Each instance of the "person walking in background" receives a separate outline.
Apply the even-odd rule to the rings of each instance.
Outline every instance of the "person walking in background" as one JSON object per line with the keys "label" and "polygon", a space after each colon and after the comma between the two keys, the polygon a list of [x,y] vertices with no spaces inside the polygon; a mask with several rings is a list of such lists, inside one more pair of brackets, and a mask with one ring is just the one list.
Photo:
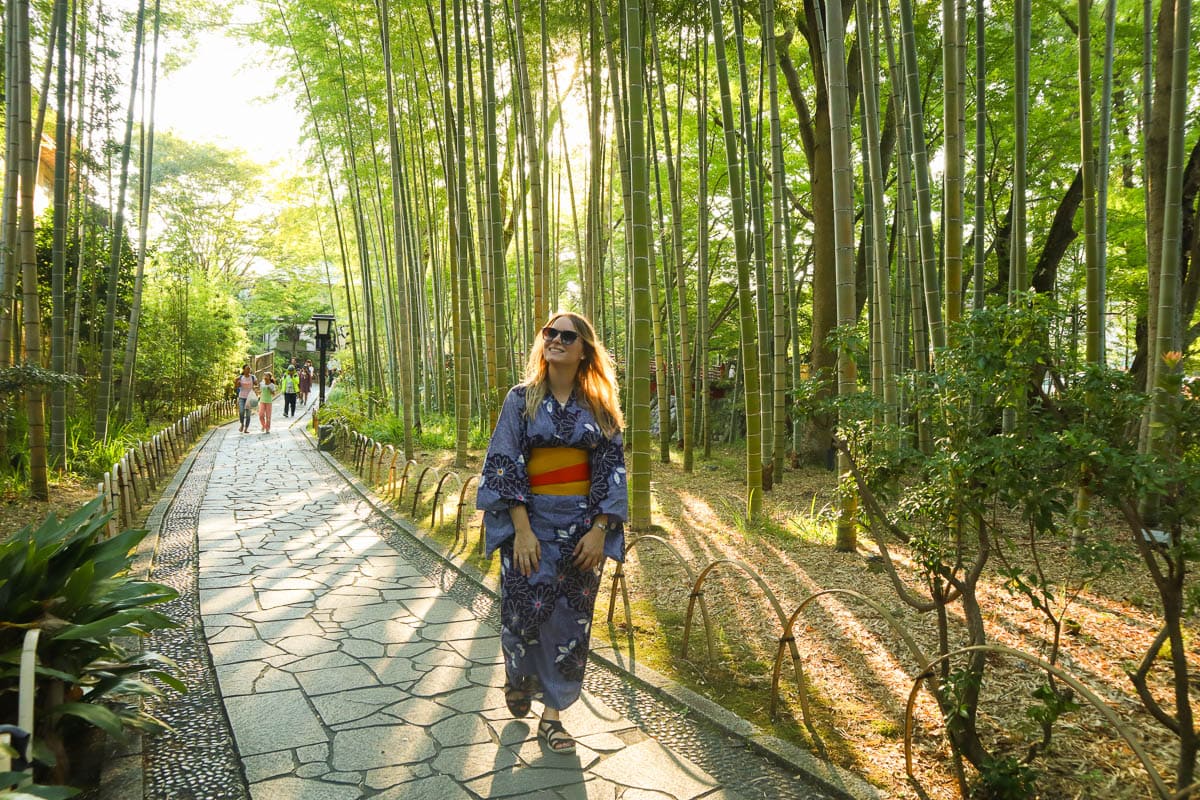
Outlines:
{"label": "person walking in background", "polygon": [[273,404],[278,388],[275,383],[271,372],[266,372],[261,383],[258,414],[263,433],[270,433]]}
{"label": "person walking in background", "polygon": [[545,705],[537,733],[542,743],[554,753],[573,753],[576,743],[561,723],[560,712],[578,700],[588,657],[592,617],[605,557],[624,561],[624,521],[627,517],[627,491],[621,434],[624,424],[613,361],[586,318],[573,313],[556,313],[533,342],[523,381],[508,392],[489,445],[477,494],[477,506],[484,511],[486,552],[501,551],[501,645],[506,669],[505,702],[513,717],[526,717],[537,694]]}
{"label": "person walking in background", "polygon": [[248,406],[249,398],[254,394],[258,382],[252,373],[249,363],[243,365],[242,371],[236,380],[240,427],[239,432],[247,433],[251,418],[251,412]]}
{"label": "person walking in background", "polygon": [[283,417],[294,417],[296,413],[296,407],[299,390],[299,380],[297,374],[297,370],[295,364],[289,364],[286,372],[282,379],[282,388],[285,403],[284,408]]}
{"label": "person walking in background", "polygon": [[310,359],[306,361],[299,371],[299,385],[300,403],[302,407],[306,407],[308,403],[308,397],[311,389],[313,378],[313,369]]}

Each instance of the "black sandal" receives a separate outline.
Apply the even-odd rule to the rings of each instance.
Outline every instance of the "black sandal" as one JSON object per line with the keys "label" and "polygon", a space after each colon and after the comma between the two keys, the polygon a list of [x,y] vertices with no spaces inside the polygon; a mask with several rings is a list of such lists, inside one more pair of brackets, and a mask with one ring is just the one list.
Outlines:
{"label": "black sandal", "polygon": [[538,728],[538,736],[548,749],[557,754],[575,754],[576,745],[575,740],[565,729],[560,720],[541,719]]}
{"label": "black sandal", "polygon": [[506,706],[514,718],[522,718],[528,715],[530,711],[532,698],[531,693],[527,688],[527,679],[521,679],[519,686],[513,686],[510,682],[506,682],[504,689]]}

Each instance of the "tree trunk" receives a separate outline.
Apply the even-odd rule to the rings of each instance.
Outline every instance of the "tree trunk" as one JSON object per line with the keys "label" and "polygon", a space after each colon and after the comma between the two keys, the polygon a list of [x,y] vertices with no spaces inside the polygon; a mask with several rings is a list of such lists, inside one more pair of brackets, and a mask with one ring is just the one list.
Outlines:
{"label": "tree trunk", "polygon": [[724,132],[738,279],[738,300],[741,341],[741,362],[739,366],[744,377],[746,433],[746,467],[747,519],[754,522],[761,514],[762,495],[761,430],[760,399],[756,340],[755,307],[750,287],[750,252],[746,227],[745,194],[738,150],[738,129],[735,125],[728,66],[725,53],[725,40],[719,0],[710,0],[710,10],[721,97],[722,128]]}
{"label": "tree trunk", "polygon": [[[845,61],[845,28],[840,1],[826,5],[826,43],[829,64],[828,83],[832,149],[832,176],[836,246],[835,254],[837,297],[838,327],[845,333],[855,324],[854,231],[854,208],[853,167],[850,150],[850,110]],[[840,552],[853,552],[857,545],[855,520],[857,504],[853,495],[847,492],[842,495],[837,526],[835,549]],[[838,400],[849,400],[857,391],[857,374],[854,354],[843,336],[839,346],[838,369]],[[850,469],[849,457],[839,452],[838,469],[844,480]]]}
{"label": "tree trunk", "polygon": [[650,482],[651,464],[649,434],[649,362],[652,344],[652,325],[650,241],[649,176],[646,153],[644,85],[645,66],[643,52],[642,10],[640,0],[629,0],[626,10],[627,48],[628,124],[629,195],[633,201],[628,213],[631,218],[632,246],[631,270],[633,371],[632,396],[630,503],[632,528],[645,531],[651,523]]}
{"label": "tree trunk", "polygon": [[413,382],[410,378],[410,365],[414,357],[407,298],[407,265],[402,257],[406,218],[401,208],[401,187],[404,182],[401,162],[395,106],[394,76],[391,59],[389,0],[380,0],[380,35],[384,64],[389,136],[389,149],[391,169],[392,222],[395,245],[392,249],[396,262],[396,268],[402,299],[398,306],[400,331],[399,342],[399,356],[403,449],[406,461],[412,459],[415,451],[413,437]]}
{"label": "tree trunk", "polygon": [[[16,4],[17,91],[20,174],[20,210],[18,255],[21,271],[25,363],[30,366],[42,367],[39,292],[34,217],[34,199],[37,153],[32,135],[30,35],[29,0],[19,0]],[[36,385],[25,388],[29,448],[30,488],[34,500],[49,500],[46,438],[42,388]]]}
{"label": "tree trunk", "polygon": [[96,405],[95,434],[98,441],[107,441],[112,391],[116,308],[124,230],[125,203],[131,153],[133,123],[139,77],[144,30],[145,0],[139,0],[138,5],[129,100],[121,158],[119,185],[116,198],[116,212],[113,219],[112,239],[108,271],[105,314],[102,339],[100,382]]}
{"label": "tree trunk", "polygon": [[150,97],[148,129],[145,134],[141,168],[139,172],[141,189],[140,196],[137,263],[125,356],[122,367],[122,380],[120,390],[120,417],[127,422],[131,420],[135,388],[137,351],[142,298],[142,288],[146,256],[148,228],[152,186],[154,142],[155,129],[154,124],[158,67],[158,48],[161,25],[158,0],[154,1],[154,27],[150,81]]}
{"label": "tree trunk", "polygon": [[529,209],[533,275],[533,318],[539,326],[547,319],[550,312],[550,299],[545,295],[548,282],[546,259],[546,232],[543,228],[543,206],[541,164],[527,56],[525,50],[525,36],[521,0],[513,0],[512,11],[515,24],[515,65],[520,96],[520,106],[524,122],[524,143],[529,185],[530,205]]}

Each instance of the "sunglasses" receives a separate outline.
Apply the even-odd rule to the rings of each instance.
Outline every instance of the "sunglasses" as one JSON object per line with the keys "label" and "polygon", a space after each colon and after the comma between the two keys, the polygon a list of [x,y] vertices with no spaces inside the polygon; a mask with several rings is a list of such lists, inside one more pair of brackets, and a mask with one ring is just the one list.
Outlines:
{"label": "sunglasses", "polygon": [[561,330],[548,326],[542,329],[542,335],[545,342],[550,342],[558,338],[564,346],[570,346],[580,337],[577,332],[569,330]]}

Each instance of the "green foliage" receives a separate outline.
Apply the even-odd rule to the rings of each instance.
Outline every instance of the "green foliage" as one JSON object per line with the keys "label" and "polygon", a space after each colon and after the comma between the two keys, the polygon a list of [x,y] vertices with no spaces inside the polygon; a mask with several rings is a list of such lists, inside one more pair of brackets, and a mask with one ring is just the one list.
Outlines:
{"label": "green foliage", "polygon": [[61,521],[51,515],[39,527],[28,526],[0,545],[0,708],[6,708],[16,691],[24,634],[29,628],[42,630],[38,651],[38,696],[43,700],[39,739],[62,742],[82,723],[120,737],[127,731],[153,732],[164,725],[141,708],[141,699],[161,693],[148,679],[154,679],[178,691],[185,691],[170,661],[155,653],[133,653],[121,640],[145,636],[157,629],[176,627],[175,623],[151,607],[178,596],[170,587],[129,577],[130,553],[147,532],[131,529],[106,539],[108,515],[101,515],[97,499]]}
{"label": "green foliage", "polygon": [[952,726],[971,717],[973,712],[969,699],[973,692],[978,689],[981,681],[980,675],[965,669],[951,671],[944,680],[945,693],[948,699],[945,705],[944,714],[947,725]]}
{"label": "green foliage", "polygon": [[1027,765],[1022,763],[1012,756],[1007,756],[1000,758],[988,758],[980,767],[978,778],[971,787],[970,797],[974,800],[1025,800],[1037,796],[1036,789],[1037,772]]}
{"label": "green foliage", "polygon": [[[0,800],[64,800],[76,796],[80,790],[69,787],[32,785],[28,785],[17,789],[0,789]],[[7,786],[16,784],[27,777],[23,773],[5,772],[0,774],[0,786]]]}
{"label": "green foliage", "polygon": [[[1046,300],[1027,298],[1018,304],[977,311],[950,332],[954,346],[939,352],[935,374],[907,376],[907,392],[934,445],[923,454],[914,440],[877,423],[873,402],[855,396],[853,406],[842,402],[843,419],[853,419],[840,431],[850,445],[864,487],[879,503],[867,508],[876,524],[906,538],[926,592],[932,587],[953,588],[963,595],[962,609],[979,608],[973,575],[989,558],[999,558],[998,570],[1011,594],[1023,597],[1056,628],[1062,625],[1065,605],[1079,588],[1106,571],[1129,566],[1130,541],[1119,547],[1099,533],[1075,549],[1071,583],[1049,579],[1039,560],[1039,542],[1063,542],[1070,525],[1073,495],[1082,477],[1094,495],[1121,509],[1131,524],[1138,516],[1138,500],[1149,498],[1160,511],[1156,525],[1170,534],[1161,554],[1179,566],[1195,560],[1200,551],[1194,530],[1200,511],[1200,403],[1184,389],[1179,371],[1167,370],[1162,387],[1170,445],[1168,455],[1138,453],[1138,426],[1148,402],[1127,374],[1094,365],[1082,366],[1059,358],[1051,341],[1064,316]],[[989,665],[980,657],[943,680],[940,700],[950,737],[985,754],[974,730],[979,690]],[[993,754],[973,761],[980,774],[976,797],[1029,797],[1036,775],[1028,766]],[[1077,707],[1071,696],[1044,685],[1033,693],[1039,703],[1027,712],[1042,728],[1043,740],[1030,754],[1042,751],[1058,718]],[[968,624],[968,644],[986,644],[982,618],[974,630]],[[1200,599],[1194,588],[1187,596],[1193,604]]]}
{"label": "green foliage", "polygon": [[[321,419],[325,421],[342,420],[352,428],[383,444],[402,445],[404,430],[402,417],[391,413],[380,413],[370,414],[371,399],[362,393],[348,390],[343,382],[333,387],[321,412]],[[420,426],[414,433],[414,446],[427,450],[452,450],[456,448],[455,418],[451,415],[440,415],[427,413],[422,416]],[[475,426],[470,429],[469,447],[476,450],[486,449],[491,432]]]}
{"label": "green foliage", "polygon": [[95,440],[90,417],[86,415],[78,415],[68,419],[68,429],[67,434],[69,462],[67,466],[70,471],[98,479],[115,464],[138,439],[131,425],[114,425],[110,430],[109,437],[103,441]]}
{"label": "green foliage", "polygon": [[0,368],[0,395],[8,395],[21,392],[28,388],[39,387],[43,389],[62,388],[71,388],[79,386],[82,382],[81,377],[74,375],[57,373],[39,366],[28,364],[22,364],[16,366]]}
{"label": "green foliage", "polygon": [[196,405],[228,396],[232,382],[251,348],[241,325],[241,312],[228,280],[199,270],[182,268],[157,261],[149,267],[143,301],[143,335],[139,341],[136,403],[147,417],[174,417]]}
{"label": "green foliage", "polygon": [[[28,388],[38,387],[47,390],[58,388],[70,389],[80,386],[83,381],[79,376],[57,373],[39,366],[30,364],[22,364],[0,369],[0,424],[11,425],[17,417],[19,395]],[[20,455],[25,455],[23,450]]]}
{"label": "green foliage", "polygon": [[1033,692],[1033,697],[1040,702],[1026,710],[1027,716],[1043,727],[1049,727],[1064,714],[1078,710],[1081,706],[1074,701],[1073,693],[1068,690],[1058,690],[1049,683],[1042,683]]}
{"label": "green foliage", "polygon": [[297,266],[277,269],[257,279],[253,291],[243,302],[244,312],[248,325],[248,333],[253,341],[261,341],[270,334],[278,334],[276,352],[286,350],[289,356],[306,329],[311,331],[310,319],[314,313],[328,313],[332,310],[323,276],[314,264],[305,268]]}
{"label": "green foliage", "polygon": [[206,276],[221,276],[235,280],[244,279],[254,261],[264,254],[269,219],[250,204],[261,187],[263,167],[251,161],[241,151],[224,149],[215,145],[187,142],[169,133],[156,133],[154,166],[155,208],[166,224],[165,231],[157,241],[157,248],[176,267],[195,267]]}

